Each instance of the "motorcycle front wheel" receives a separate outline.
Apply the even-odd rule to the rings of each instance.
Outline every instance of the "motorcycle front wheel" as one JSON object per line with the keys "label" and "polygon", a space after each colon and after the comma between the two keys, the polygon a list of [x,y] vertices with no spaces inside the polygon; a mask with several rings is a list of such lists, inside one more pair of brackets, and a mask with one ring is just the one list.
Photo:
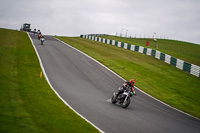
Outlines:
{"label": "motorcycle front wheel", "polygon": [[125,108],[129,106],[131,100],[129,96],[127,99],[127,100],[122,103],[122,107]]}

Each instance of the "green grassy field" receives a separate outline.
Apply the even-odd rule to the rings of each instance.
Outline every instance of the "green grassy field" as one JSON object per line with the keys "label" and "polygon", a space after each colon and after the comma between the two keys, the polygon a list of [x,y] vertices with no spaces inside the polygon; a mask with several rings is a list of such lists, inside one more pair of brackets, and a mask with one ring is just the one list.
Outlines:
{"label": "green grassy field", "polygon": [[3,133],[34,133],[38,132],[59,133],[68,132],[66,133],[85,132],[100,132],[77,115],[62,102],[55,94],[51,89],[44,78],[40,78],[40,74],[41,70],[37,57],[30,41],[26,33],[12,30],[0,29],[0,95],[0,132]]}
{"label": "green grassy field", "polygon": [[[190,43],[186,42],[172,40],[162,39],[157,39],[157,42],[154,42],[153,39],[150,40],[146,38],[124,38],[113,36],[102,36],[102,38],[105,38],[118,41],[136,45],[146,47],[146,43],[148,40],[149,44],[149,48],[151,48],[157,50],[158,50],[166,54],[168,54],[176,58],[178,58],[190,63],[200,66],[200,45]],[[156,49],[156,44],[158,48],[159,49]]]}
{"label": "green grassy field", "polygon": [[172,106],[190,114],[200,118],[200,90],[199,85],[200,87],[200,82],[199,78],[195,77],[166,63],[147,55],[142,54],[114,46],[97,42],[82,38],[76,37],[56,37],[63,41],[82,51],[105,65],[127,80],[133,77],[136,81],[136,86],[156,98]]}

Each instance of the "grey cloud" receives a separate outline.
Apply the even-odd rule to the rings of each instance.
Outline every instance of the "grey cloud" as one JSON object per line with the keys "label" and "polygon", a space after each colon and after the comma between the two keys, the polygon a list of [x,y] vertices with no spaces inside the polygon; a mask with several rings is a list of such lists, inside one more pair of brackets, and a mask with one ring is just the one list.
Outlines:
{"label": "grey cloud", "polygon": [[15,29],[20,27],[25,22],[31,23],[31,28],[40,28],[45,34],[73,36],[77,36],[81,34],[94,33],[106,33],[111,34],[120,33],[123,27],[123,33],[128,32],[128,35],[137,36],[143,35],[152,36],[153,32],[157,32],[157,36],[165,36],[170,38],[199,43],[200,45],[200,28],[199,24],[200,20],[200,1],[196,0],[167,0],[169,1],[161,0],[104,0],[56,0],[58,1],[50,0],[11,0],[0,0],[0,27],[11,28]]}

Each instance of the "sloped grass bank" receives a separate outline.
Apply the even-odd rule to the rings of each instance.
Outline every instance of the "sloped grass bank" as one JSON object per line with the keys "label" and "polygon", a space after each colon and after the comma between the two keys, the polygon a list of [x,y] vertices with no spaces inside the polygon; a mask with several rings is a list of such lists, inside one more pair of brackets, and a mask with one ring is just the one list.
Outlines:
{"label": "sloped grass bank", "polygon": [[40,73],[41,71],[37,57],[30,41],[26,33],[24,32],[2,29],[0,29],[0,95],[0,133],[11,133],[15,132],[24,133],[22,132],[29,133],[36,132],[61,133],[65,132],[69,133],[80,132],[99,132],[95,128],[88,123],[77,115],[62,102],[55,94],[51,89],[44,78],[40,78]]}
{"label": "sloped grass bank", "polygon": [[[102,38],[105,38],[118,41],[123,42],[130,44],[132,44],[149,48],[157,50],[169,55],[193,64],[200,66],[200,45],[195,44],[187,42],[171,40],[163,39],[157,39],[157,42],[154,42],[153,39],[150,40],[146,38],[127,38],[112,36],[102,36]],[[149,43],[149,47],[146,46],[146,42],[148,41]],[[157,47],[158,49],[155,48]]]}
{"label": "sloped grass bank", "polygon": [[124,49],[110,45],[97,42],[82,38],[76,37],[56,37],[59,39],[67,43],[89,55],[105,65],[127,80],[133,77],[136,81],[136,86],[156,98],[172,106],[190,114],[200,118],[200,105],[199,107],[200,99],[200,81],[198,78],[184,72],[174,67],[159,60],[146,55]]}

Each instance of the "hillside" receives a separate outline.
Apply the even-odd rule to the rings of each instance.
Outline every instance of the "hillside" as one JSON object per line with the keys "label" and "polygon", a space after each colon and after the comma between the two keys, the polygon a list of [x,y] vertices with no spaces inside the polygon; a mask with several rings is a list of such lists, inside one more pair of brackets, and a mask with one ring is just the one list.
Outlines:
{"label": "hillside", "polygon": [[184,111],[200,118],[200,109],[199,105],[200,99],[200,90],[199,88],[200,84],[200,80],[196,77],[186,73],[185,72],[174,67],[161,61],[146,55],[128,50],[124,49],[114,46],[98,42],[87,39],[76,37],[56,37],[69,44],[85,53],[94,58],[118,74],[122,77],[127,80],[133,78],[137,81],[135,85],[145,92],[162,101],[174,107]]}
{"label": "hillside", "polygon": [[40,74],[41,70],[38,59],[28,36],[25,32],[3,29],[0,28],[0,82],[0,109],[0,132],[3,133],[35,133],[50,132],[54,133],[77,132],[99,132],[95,128],[76,114],[60,100],[49,86],[44,77],[40,79]]}
{"label": "hillside", "polygon": [[141,38],[125,38],[113,36],[102,36],[102,38],[105,38],[118,41],[123,42],[130,44],[132,44],[140,46],[147,47],[146,44],[147,40],[149,43],[149,48],[153,49],[158,50],[164,53],[172,56],[176,58],[178,58],[190,63],[193,64],[200,66],[200,45],[195,44],[186,42],[172,40],[162,39],[157,39],[157,41],[156,43],[153,39]]}

